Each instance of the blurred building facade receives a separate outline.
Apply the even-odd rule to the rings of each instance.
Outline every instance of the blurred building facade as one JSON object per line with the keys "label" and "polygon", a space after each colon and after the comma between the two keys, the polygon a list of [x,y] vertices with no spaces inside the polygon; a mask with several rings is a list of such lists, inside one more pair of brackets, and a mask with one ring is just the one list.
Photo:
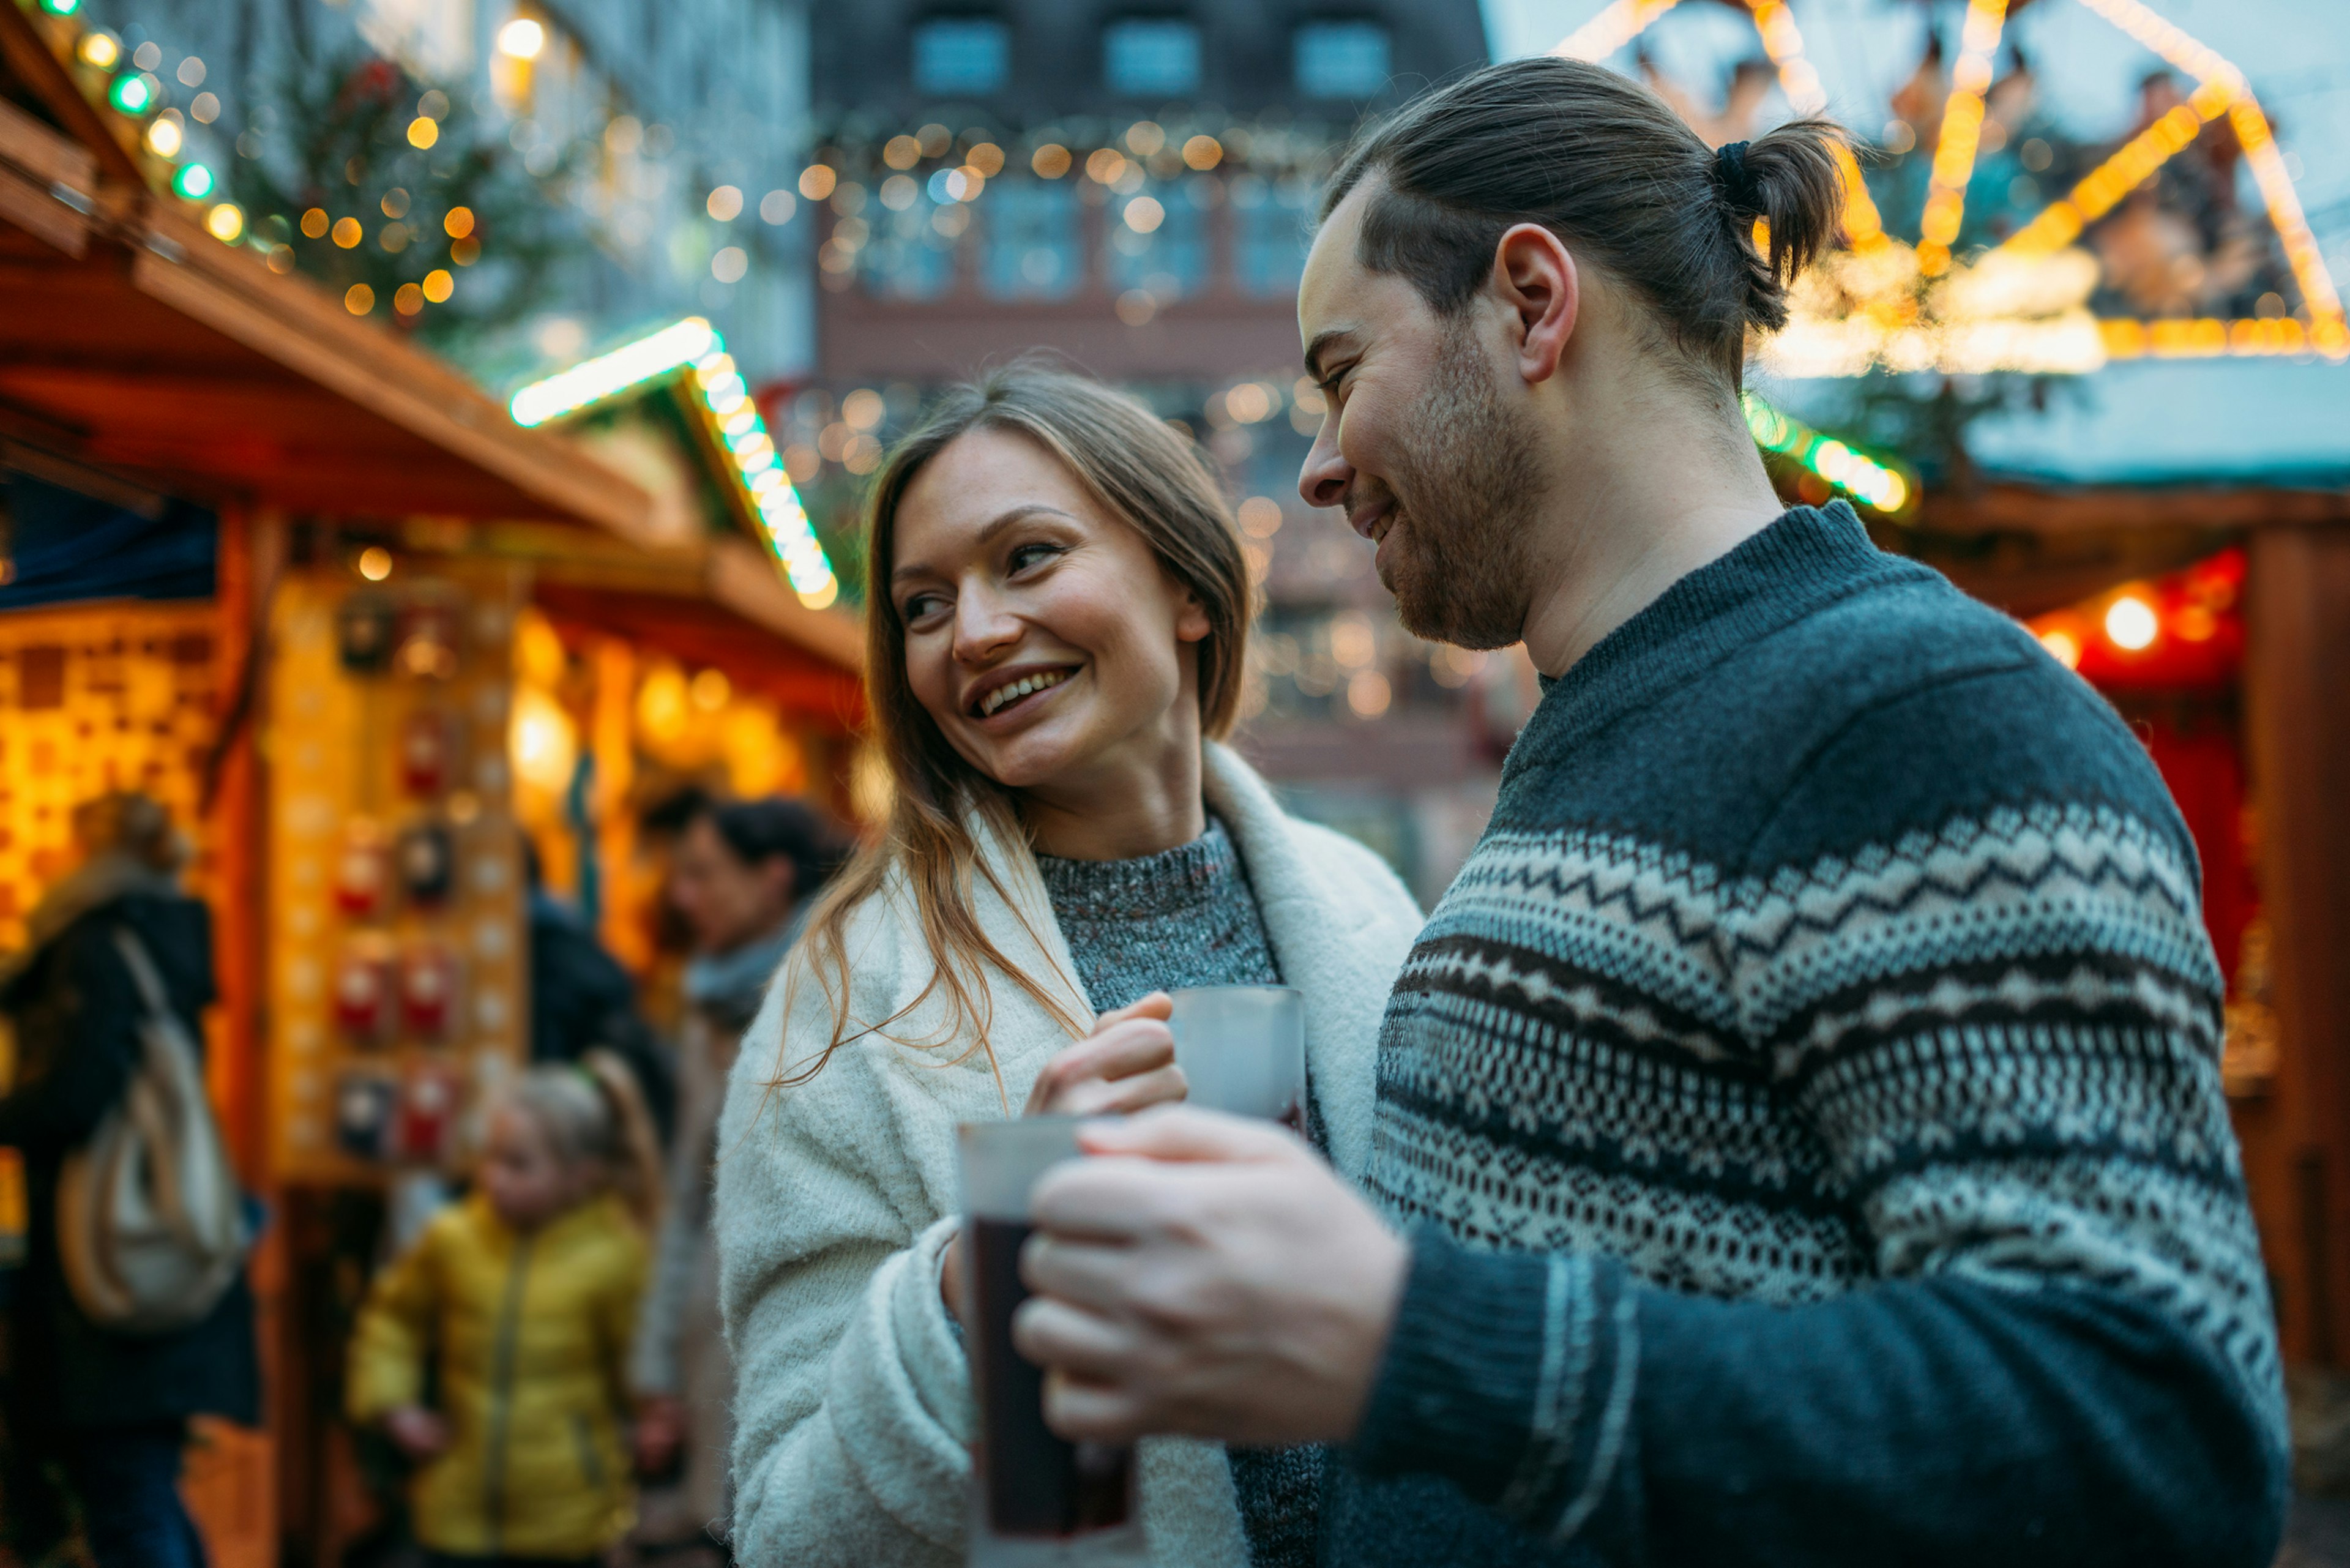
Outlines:
{"label": "blurred building facade", "polygon": [[[771,176],[798,167],[807,137],[807,10],[795,0],[696,0],[689,5],[646,5],[628,0],[90,0],[85,8],[147,76],[186,142],[231,188],[241,160],[270,170],[288,191],[300,188],[297,117],[323,82],[362,70],[371,56],[398,65],[441,124],[465,122],[473,140],[527,177],[558,211],[546,234],[549,265],[525,307],[494,326],[440,344],[487,381],[503,384],[571,360],[637,328],[694,313],[712,318],[754,380],[805,374],[812,358],[810,251],[797,198]],[[474,263],[457,257],[457,296],[501,265],[496,234]],[[454,246],[457,238],[412,224],[390,243]],[[453,136],[416,144],[447,165],[470,151]],[[386,224],[364,211],[360,246],[383,246]],[[345,189],[305,192],[331,213]],[[274,216],[291,223],[298,214],[251,212],[255,234]]]}
{"label": "blurred building facade", "polygon": [[1486,661],[1420,644],[1398,629],[1364,545],[1334,514],[1304,508],[1294,488],[1322,402],[1299,372],[1295,297],[1322,176],[1360,119],[1485,60],[1484,31],[1475,0],[1399,0],[1345,7],[1218,0],[1137,10],[1065,0],[941,11],[909,0],[818,9],[811,31],[816,141],[798,192],[820,207],[816,382],[777,400],[772,410],[792,474],[845,532],[860,479],[936,388],[1038,348],[1136,391],[1198,437],[1226,479],[1268,600],[1244,710],[1243,742],[1303,809],[1356,831],[1388,855],[1426,897],[1440,889],[1489,809],[1494,757],[1471,690]]}

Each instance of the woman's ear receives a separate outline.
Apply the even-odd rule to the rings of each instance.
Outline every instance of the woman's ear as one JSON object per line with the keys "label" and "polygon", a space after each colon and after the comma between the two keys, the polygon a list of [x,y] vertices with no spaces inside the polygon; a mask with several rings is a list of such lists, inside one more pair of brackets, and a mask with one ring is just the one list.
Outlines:
{"label": "woman's ear", "polygon": [[1178,613],[1174,628],[1180,642],[1198,643],[1209,637],[1213,629],[1208,613],[1196,594],[1185,589]]}

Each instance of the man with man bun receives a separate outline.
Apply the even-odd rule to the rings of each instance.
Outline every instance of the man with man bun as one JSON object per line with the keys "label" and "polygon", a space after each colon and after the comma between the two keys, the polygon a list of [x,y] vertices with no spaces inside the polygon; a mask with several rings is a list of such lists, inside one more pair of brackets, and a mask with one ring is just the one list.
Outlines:
{"label": "man with man bun", "polygon": [[1838,132],[1812,121],[1711,151],[1646,90],[1595,66],[1545,57],[1489,67],[1415,102],[1357,145],[1333,182],[1299,295],[1307,367],[1331,400],[1300,489],[1367,537],[1409,629],[1471,649],[1524,642],[1545,693],[1507,761],[1493,820],[1410,953],[1381,1027],[1376,1148],[1359,1195],[1281,1131],[1179,1108],[1087,1129],[1087,1151],[1038,1185],[1019,1344],[1049,1367],[1048,1418],[1078,1440],[1172,1431],[1246,1443],[1332,1442],[1320,1552],[1327,1563],[2268,1563],[2276,1550],[2288,1480],[2274,1323],[2219,1075],[2221,979],[2202,926],[2194,846],[2149,760],[2115,713],[2012,623],[1872,544],[1848,507],[1783,507],[1745,431],[1738,392],[1747,333],[1784,324],[1786,284],[1839,226]]}

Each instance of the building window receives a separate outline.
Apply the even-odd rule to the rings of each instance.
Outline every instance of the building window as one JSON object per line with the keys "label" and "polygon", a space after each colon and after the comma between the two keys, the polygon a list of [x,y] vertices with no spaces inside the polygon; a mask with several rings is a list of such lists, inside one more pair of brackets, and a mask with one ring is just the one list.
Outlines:
{"label": "building window", "polygon": [[980,269],[983,291],[993,297],[1011,299],[1064,298],[1076,292],[1082,281],[1079,203],[1072,182],[1016,180],[991,185],[979,210],[985,226]]}
{"label": "building window", "polygon": [[1201,174],[1180,182],[1151,186],[1148,193],[1112,202],[1110,208],[1108,272],[1113,291],[1145,290],[1160,305],[1197,292],[1207,283],[1210,259],[1206,213],[1219,193],[1214,179]]}
{"label": "building window", "polygon": [[1256,175],[1243,175],[1231,182],[1235,222],[1234,275],[1241,288],[1248,294],[1267,296],[1295,295],[1310,244],[1313,192],[1304,181],[1294,180],[1272,183]]}
{"label": "building window", "polygon": [[989,94],[1002,90],[1009,81],[1010,45],[1008,26],[1000,20],[980,17],[940,17],[918,24],[913,35],[913,77],[917,90],[931,94]]}
{"label": "building window", "polygon": [[951,291],[954,272],[954,238],[940,230],[932,220],[938,210],[929,202],[917,200],[910,207],[878,220],[873,226],[873,240],[860,254],[868,292],[885,297],[911,300],[935,299]]}
{"label": "building window", "polygon": [[1386,28],[1378,23],[1360,21],[1312,22],[1299,27],[1294,36],[1295,78],[1300,92],[1315,98],[1359,99],[1374,97],[1384,89],[1391,74],[1389,36]]}
{"label": "building window", "polygon": [[1104,78],[1113,92],[1136,97],[1179,96],[1197,91],[1201,81],[1201,44],[1198,27],[1190,21],[1169,18],[1129,18],[1110,23],[1104,34]]}

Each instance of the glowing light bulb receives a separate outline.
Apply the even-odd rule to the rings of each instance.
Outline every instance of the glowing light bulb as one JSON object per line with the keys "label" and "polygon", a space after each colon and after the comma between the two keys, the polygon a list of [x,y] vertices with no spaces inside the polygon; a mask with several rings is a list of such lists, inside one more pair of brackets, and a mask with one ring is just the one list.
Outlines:
{"label": "glowing light bulb", "polygon": [[509,57],[524,61],[535,60],[542,52],[546,43],[546,32],[541,24],[532,18],[521,17],[508,22],[499,31],[496,41],[499,51]]}
{"label": "glowing light bulb", "polygon": [[204,164],[192,162],[181,167],[173,180],[173,188],[182,197],[191,200],[200,200],[211,194],[216,183],[213,171]]}
{"label": "glowing light bulb", "polygon": [[2039,641],[2047,652],[2068,670],[2077,669],[2082,653],[2081,646],[2074,637],[2064,630],[2050,630],[2040,635]]}
{"label": "glowing light bulb", "polygon": [[2158,621],[2153,607],[2141,598],[2130,594],[2116,600],[2106,612],[2104,626],[2106,636],[2119,648],[2131,651],[2142,650],[2151,646],[2158,633]]}

